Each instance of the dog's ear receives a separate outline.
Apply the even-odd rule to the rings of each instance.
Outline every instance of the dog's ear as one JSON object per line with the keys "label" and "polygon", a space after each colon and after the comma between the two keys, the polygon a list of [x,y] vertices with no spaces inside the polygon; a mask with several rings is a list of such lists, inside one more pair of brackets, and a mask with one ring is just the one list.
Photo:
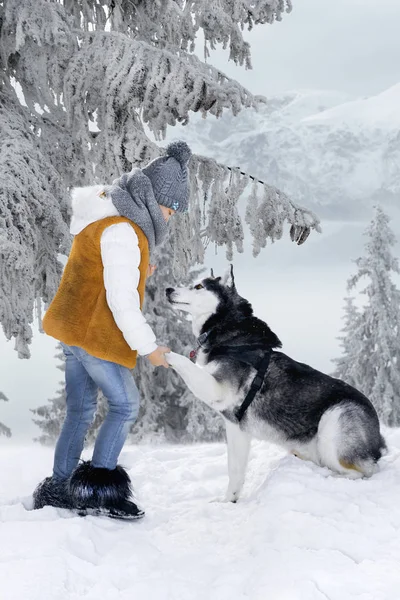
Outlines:
{"label": "dog's ear", "polygon": [[210,272],[210,276],[216,283],[217,281],[217,283],[221,281],[222,277],[220,276],[216,277],[214,276],[214,272],[212,268],[211,268]]}
{"label": "dog's ear", "polygon": [[229,287],[233,289],[235,289],[235,282],[233,269],[233,265],[232,263],[225,273],[223,277],[221,282],[224,286]]}

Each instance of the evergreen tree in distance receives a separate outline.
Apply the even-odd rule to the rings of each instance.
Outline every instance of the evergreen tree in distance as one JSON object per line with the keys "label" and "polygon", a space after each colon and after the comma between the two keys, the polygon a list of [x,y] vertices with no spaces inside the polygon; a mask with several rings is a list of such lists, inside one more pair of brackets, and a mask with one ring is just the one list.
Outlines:
{"label": "evergreen tree in distance", "polygon": [[376,207],[373,219],[366,232],[367,239],[365,255],[355,260],[358,271],[348,282],[348,289],[353,291],[360,282],[366,280],[366,286],[360,291],[367,303],[358,311],[348,309],[342,345],[345,355],[335,360],[337,367],[334,375],[339,377],[361,390],[373,403],[382,421],[389,426],[400,426],[400,292],[393,281],[393,275],[400,275],[399,261],[392,254],[396,239],[389,225],[389,218],[380,207]]}
{"label": "evergreen tree in distance", "polygon": [[[41,431],[41,435],[33,440],[46,446],[53,446],[56,442],[59,436],[64,420],[66,412],[66,403],[65,382],[62,381],[56,396],[48,401],[48,403],[30,411],[36,416],[32,420],[38,426]],[[96,411],[93,422],[89,430],[85,442],[89,444],[93,443],[99,428],[104,418],[107,411],[107,404],[103,395],[99,393]],[[57,345],[57,353],[54,357],[58,360],[57,368],[65,373],[65,358],[60,345]]]}
{"label": "evergreen tree in distance", "polygon": [[[11,437],[11,430],[2,423],[0,421],[0,435],[4,435],[7,437]],[[4,393],[0,391],[0,400],[7,401],[8,401],[8,399]]]}
{"label": "evergreen tree in distance", "polygon": [[342,350],[342,356],[332,361],[336,364],[335,376],[345,381],[354,387],[358,387],[359,383],[355,371],[357,357],[360,351],[359,324],[360,326],[360,313],[354,303],[354,297],[346,297],[344,309],[344,326],[341,331],[342,335],[337,338],[340,342]]}

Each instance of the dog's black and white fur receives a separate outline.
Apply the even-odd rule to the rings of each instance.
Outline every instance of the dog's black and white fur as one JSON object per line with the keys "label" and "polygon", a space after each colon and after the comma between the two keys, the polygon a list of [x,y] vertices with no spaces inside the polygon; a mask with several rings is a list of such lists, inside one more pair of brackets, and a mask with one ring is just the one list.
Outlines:
{"label": "dog's black and white fur", "polygon": [[[166,355],[167,361],[179,374],[196,397],[220,413],[225,418],[228,449],[229,484],[225,499],[234,502],[238,499],[244,482],[251,438],[265,439],[281,445],[300,458],[312,461],[350,478],[369,477],[377,470],[377,463],[386,447],[380,432],[378,416],[370,401],[360,392],[351,386],[292,359],[275,348],[281,348],[281,342],[266,323],[254,316],[251,304],[237,294],[232,271],[223,278],[210,276],[190,288],[166,289],[166,295],[172,306],[191,313],[194,334],[206,339],[198,349],[195,364],[184,356],[171,352]],[[251,347],[262,354],[272,350],[270,363],[262,386],[239,424],[234,412],[241,406],[257,370],[241,360],[239,347]]]}

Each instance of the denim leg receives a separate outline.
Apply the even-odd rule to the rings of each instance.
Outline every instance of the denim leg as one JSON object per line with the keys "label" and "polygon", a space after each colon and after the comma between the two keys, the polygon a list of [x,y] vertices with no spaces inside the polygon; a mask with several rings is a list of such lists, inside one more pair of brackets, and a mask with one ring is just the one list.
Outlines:
{"label": "denim leg", "polygon": [[54,459],[53,475],[55,479],[65,479],[69,477],[77,465],[83,449],[85,437],[92,422],[96,408],[98,387],[85,369],[83,365],[70,347],[63,345],[63,349],[66,359],[65,379],[66,383],[66,415],[60,436],[57,442]]}
{"label": "denim leg", "polygon": [[93,357],[80,349],[80,358],[87,372],[101,390],[108,401],[109,411],[100,429],[95,443],[92,461],[93,466],[110,469],[114,469],[117,465],[118,458],[130,429],[131,425],[136,421],[139,410],[139,393],[132,375],[129,369],[118,364]]}

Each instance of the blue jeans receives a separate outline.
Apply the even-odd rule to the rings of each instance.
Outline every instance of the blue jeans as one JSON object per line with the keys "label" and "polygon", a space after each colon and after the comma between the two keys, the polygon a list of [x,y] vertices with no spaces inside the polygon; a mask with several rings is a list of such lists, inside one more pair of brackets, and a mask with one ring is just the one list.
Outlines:
{"label": "blue jeans", "polygon": [[93,452],[92,463],[94,467],[114,469],[132,423],[136,420],[139,410],[139,393],[132,375],[129,369],[118,364],[93,357],[80,347],[62,345],[66,360],[65,378],[66,382],[66,415],[62,430],[55,449],[53,476],[57,479],[65,479],[69,477],[79,462],[87,432],[92,422],[96,410],[99,387],[108,401],[109,411],[98,433]]}

